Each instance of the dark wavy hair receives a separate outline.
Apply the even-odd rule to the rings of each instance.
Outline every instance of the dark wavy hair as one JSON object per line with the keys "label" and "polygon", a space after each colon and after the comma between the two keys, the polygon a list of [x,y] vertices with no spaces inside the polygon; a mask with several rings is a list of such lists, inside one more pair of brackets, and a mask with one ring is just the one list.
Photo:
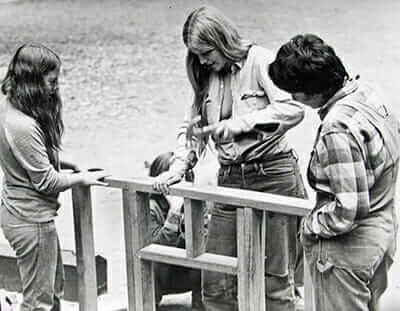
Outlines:
{"label": "dark wavy hair", "polygon": [[333,96],[337,91],[343,87],[344,83],[349,77],[349,76],[344,66],[332,47],[328,45],[319,37],[313,34],[306,34],[302,35],[297,35],[288,42],[281,46],[274,61],[269,67],[269,75],[273,82],[280,88],[290,93],[295,93],[300,92],[308,95],[321,94],[326,98]]}
{"label": "dark wavy hair", "polygon": [[[149,176],[152,177],[156,177],[162,173],[168,171],[170,168],[171,164],[174,160],[175,156],[174,152],[166,152],[157,156],[151,163],[149,167]],[[190,155],[195,158],[192,158],[190,164],[188,164],[192,166],[188,168],[185,173],[185,180],[191,182],[195,181],[194,180],[194,173],[192,169],[197,162],[197,158],[193,153],[192,155]]]}
{"label": "dark wavy hair", "polygon": [[61,113],[62,107],[62,102],[58,92],[51,93],[46,87],[44,77],[53,70],[59,69],[61,65],[61,61],[59,57],[55,52],[43,45],[30,43],[20,46],[16,51],[9,65],[8,70],[1,86],[2,93],[6,95],[12,106],[37,121],[44,135],[45,144],[50,157],[51,157],[51,150],[56,151],[61,149],[61,140],[64,130],[64,126]]}
{"label": "dark wavy hair", "polygon": [[172,152],[168,152],[158,155],[151,163],[149,169],[149,176],[152,177],[156,177],[162,173],[169,170],[172,158],[174,157],[174,153]]}

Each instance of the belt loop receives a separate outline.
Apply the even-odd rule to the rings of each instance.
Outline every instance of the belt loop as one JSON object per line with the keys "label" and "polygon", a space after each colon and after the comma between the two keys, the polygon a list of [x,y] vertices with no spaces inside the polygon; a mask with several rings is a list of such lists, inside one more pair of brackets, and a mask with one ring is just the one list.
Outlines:
{"label": "belt loop", "polygon": [[255,172],[258,172],[259,170],[259,163],[256,162],[253,164]]}
{"label": "belt loop", "polygon": [[296,161],[297,162],[299,158],[297,152],[293,149],[291,149],[291,152],[293,156]]}
{"label": "belt loop", "polygon": [[224,171],[224,178],[225,178],[231,174],[231,172],[232,166],[230,165],[228,165]]}
{"label": "belt loop", "polygon": [[223,177],[225,180],[228,174],[229,166],[228,166],[224,168],[223,171]]}
{"label": "belt loop", "polygon": [[241,163],[241,172],[242,182],[246,187],[245,172],[245,168],[246,164],[245,163]]}

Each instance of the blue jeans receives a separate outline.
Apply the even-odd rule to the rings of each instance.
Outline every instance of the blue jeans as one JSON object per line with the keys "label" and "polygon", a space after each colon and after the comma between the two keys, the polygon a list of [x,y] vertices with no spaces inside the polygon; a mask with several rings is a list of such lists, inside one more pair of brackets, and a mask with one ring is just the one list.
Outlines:
{"label": "blue jeans", "polygon": [[389,222],[385,219],[378,216],[386,211],[377,212],[377,217],[362,220],[360,226],[348,233],[329,239],[313,240],[306,236],[301,236],[307,262],[310,268],[314,291],[315,310],[328,311],[345,310],[358,311],[377,311],[379,299],[387,287],[387,273],[393,261],[387,250],[384,241],[388,241],[393,233],[388,227]]}
{"label": "blue jeans", "polygon": [[[267,216],[266,251],[268,257],[265,276],[266,286],[266,306],[268,311],[295,311],[294,282],[294,272],[296,260],[298,217],[269,212]],[[255,163],[242,166],[222,166],[219,171],[218,182],[219,186],[244,189],[298,197],[304,197],[305,191],[296,160],[291,154],[265,163]],[[206,247],[207,252],[223,255],[237,257],[236,229],[236,206],[217,204],[212,212]],[[238,310],[237,293],[237,277],[232,275],[209,271],[203,271],[202,281],[203,301],[207,311]]]}
{"label": "blue jeans", "polygon": [[18,267],[22,284],[23,300],[20,311],[56,311],[60,310],[60,299],[63,293],[64,275],[60,244],[54,221],[43,223],[28,223],[10,214],[6,208],[2,205],[1,210],[1,225],[4,235],[16,253]]}

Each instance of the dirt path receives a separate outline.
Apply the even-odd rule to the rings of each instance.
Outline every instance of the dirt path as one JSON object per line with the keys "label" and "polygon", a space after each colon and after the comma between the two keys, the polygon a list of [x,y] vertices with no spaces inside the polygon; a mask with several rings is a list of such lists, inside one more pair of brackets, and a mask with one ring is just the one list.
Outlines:
{"label": "dirt path", "polygon": [[[173,148],[176,127],[183,116],[185,107],[190,99],[190,89],[185,77],[184,64],[185,50],[180,37],[182,23],[191,9],[209,1],[165,0],[80,0],[37,0],[12,3],[0,3],[0,77],[5,72],[5,68],[15,47],[25,41],[38,41],[52,46],[63,58],[62,93],[64,100],[64,113],[67,130],[64,142],[64,157],[80,162],[83,167],[98,166],[108,169],[113,175],[127,177],[143,175],[143,161],[151,159],[159,153]],[[400,57],[400,43],[398,39],[400,2],[395,0],[374,1],[370,0],[305,0],[301,2],[288,0],[268,0],[237,1],[221,0],[217,3],[240,27],[244,35],[273,50],[296,33],[315,32],[332,44],[352,74],[360,74],[362,78],[378,81],[392,99],[396,96]],[[122,219],[119,193],[112,190],[94,190],[96,247],[109,261],[110,294],[103,299],[122,306],[126,301],[126,287],[122,232]],[[303,170],[307,162],[315,126],[319,120],[308,110],[305,122],[290,134],[299,153]],[[60,234],[65,248],[74,248],[69,197],[65,196],[66,205],[59,219]],[[391,284],[384,303],[387,311],[400,300],[399,264],[397,262],[391,272]]]}

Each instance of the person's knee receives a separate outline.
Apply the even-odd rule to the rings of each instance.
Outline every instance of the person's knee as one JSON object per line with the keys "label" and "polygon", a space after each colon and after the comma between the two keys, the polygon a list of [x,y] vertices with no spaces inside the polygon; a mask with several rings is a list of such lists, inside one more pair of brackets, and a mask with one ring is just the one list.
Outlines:
{"label": "person's knee", "polygon": [[24,294],[24,300],[20,307],[22,311],[44,310],[45,311],[58,311],[59,309],[55,309],[56,306],[59,306],[59,302],[57,298],[55,302],[55,297],[53,292],[45,291],[41,291],[40,293],[34,294],[36,293],[32,293],[29,295]]}
{"label": "person's knee", "polygon": [[266,295],[268,299],[281,300],[285,300],[290,301],[294,300],[294,284],[290,279],[289,274],[284,276],[279,276],[270,274],[266,276],[265,281]]}

